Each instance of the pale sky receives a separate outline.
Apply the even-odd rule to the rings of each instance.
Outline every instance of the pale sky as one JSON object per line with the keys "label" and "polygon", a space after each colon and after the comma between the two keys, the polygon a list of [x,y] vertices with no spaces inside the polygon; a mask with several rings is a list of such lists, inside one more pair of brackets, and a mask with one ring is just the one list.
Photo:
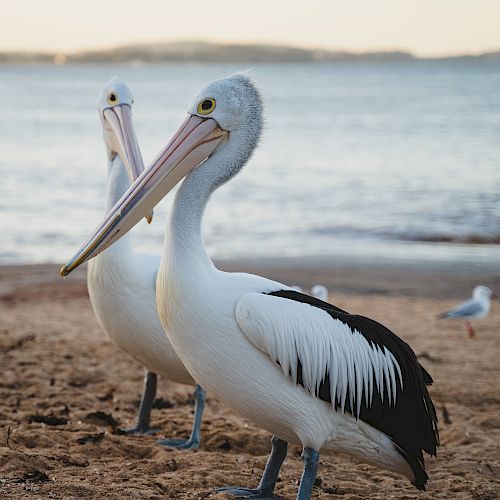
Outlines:
{"label": "pale sky", "polygon": [[82,49],[107,47],[137,42],[147,42],[196,39],[222,42],[271,43],[320,48],[358,51],[399,49],[408,50],[418,55],[442,55],[500,50],[500,0],[238,0],[18,0],[12,1],[4,0],[0,17],[0,50],[31,50],[67,52]]}

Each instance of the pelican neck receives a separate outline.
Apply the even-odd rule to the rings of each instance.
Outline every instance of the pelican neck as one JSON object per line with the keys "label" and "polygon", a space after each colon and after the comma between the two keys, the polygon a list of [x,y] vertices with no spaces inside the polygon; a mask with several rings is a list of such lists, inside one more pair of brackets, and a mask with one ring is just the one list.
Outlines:
{"label": "pelican neck", "polygon": [[177,191],[171,214],[167,222],[165,238],[165,252],[169,262],[189,261],[190,265],[208,269],[212,269],[214,266],[204,246],[201,229],[204,212],[208,201],[215,188],[210,182],[211,178],[203,175],[203,170],[199,167],[186,177]]}
{"label": "pelican neck", "polygon": [[106,195],[106,204],[105,209],[107,214],[125,193],[129,188],[131,184],[125,168],[125,166],[119,155],[115,155],[114,157],[108,156],[108,173],[107,171],[108,181]]}
{"label": "pelican neck", "polygon": [[[113,207],[121,198],[126,192],[131,185],[130,180],[126,171],[125,166],[119,155],[115,155],[112,159],[110,154],[108,154],[108,179],[105,202],[105,213],[109,213]],[[104,256],[113,254],[126,249],[131,250],[131,237],[129,232],[100,255]]]}
{"label": "pelican neck", "polygon": [[234,177],[242,168],[251,156],[257,145],[261,128],[261,119],[260,114],[256,114],[245,127],[231,131],[228,140],[203,163],[190,172],[186,177],[177,192],[171,214],[167,223],[165,239],[164,257],[171,266],[180,262],[185,263],[191,268],[196,267],[196,271],[192,271],[194,275],[197,271],[216,269],[207,253],[202,239],[201,226],[203,217],[206,206],[213,192],[219,187]]}

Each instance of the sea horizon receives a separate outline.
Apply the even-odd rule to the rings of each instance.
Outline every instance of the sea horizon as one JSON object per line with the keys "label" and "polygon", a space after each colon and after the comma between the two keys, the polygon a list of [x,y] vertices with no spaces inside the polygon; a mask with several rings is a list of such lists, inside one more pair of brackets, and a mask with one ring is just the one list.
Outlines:
{"label": "sea horizon", "polygon": [[[489,60],[471,65],[364,62],[356,64],[312,65],[308,63],[256,64],[252,71],[261,89],[266,103],[266,125],[260,147],[239,177],[216,193],[205,218],[204,233],[209,252],[215,259],[227,259],[320,256],[341,259],[441,262],[500,263],[500,172],[497,167],[500,149],[500,64]],[[134,120],[146,165],[168,139],[183,118],[192,94],[205,82],[247,68],[242,64],[165,63],[148,65],[125,64],[1,65],[0,168],[2,179],[0,264],[43,262],[65,263],[103,216],[106,175],[106,160],[96,103],[100,87],[115,74],[127,82],[135,95]],[[153,225],[142,224],[133,232],[140,250],[159,253],[162,249],[165,215],[172,196],[156,209]]]}

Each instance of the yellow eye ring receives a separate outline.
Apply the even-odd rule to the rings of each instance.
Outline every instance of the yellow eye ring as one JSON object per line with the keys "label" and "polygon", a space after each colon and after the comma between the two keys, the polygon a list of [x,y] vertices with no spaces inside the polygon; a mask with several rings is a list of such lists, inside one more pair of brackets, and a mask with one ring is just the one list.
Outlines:
{"label": "yellow eye ring", "polygon": [[216,102],[215,99],[211,98],[207,98],[200,102],[197,109],[198,114],[203,115],[207,115],[213,112],[216,106]]}
{"label": "yellow eye ring", "polygon": [[112,92],[108,95],[108,99],[107,100],[110,105],[114,105],[118,104],[118,100],[119,102],[117,95],[113,92]]}

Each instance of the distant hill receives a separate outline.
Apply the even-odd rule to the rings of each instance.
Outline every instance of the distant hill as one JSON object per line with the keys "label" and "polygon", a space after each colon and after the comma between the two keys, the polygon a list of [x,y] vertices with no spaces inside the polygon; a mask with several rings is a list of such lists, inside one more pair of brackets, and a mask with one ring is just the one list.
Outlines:
{"label": "distant hill", "polygon": [[[12,52],[0,53],[0,63],[120,63],[135,62],[150,63],[173,62],[218,62],[241,63],[277,62],[309,62],[406,61],[421,60],[410,53],[402,51],[375,52],[357,53],[341,51],[315,50],[283,46],[255,44],[251,45],[239,44],[223,44],[193,41],[188,42],[155,43],[130,45],[114,48],[67,54],[31,53]],[[491,60],[500,61],[500,51],[477,55],[467,55],[452,57],[435,58],[431,60],[454,60],[458,61],[481,60]]]}

